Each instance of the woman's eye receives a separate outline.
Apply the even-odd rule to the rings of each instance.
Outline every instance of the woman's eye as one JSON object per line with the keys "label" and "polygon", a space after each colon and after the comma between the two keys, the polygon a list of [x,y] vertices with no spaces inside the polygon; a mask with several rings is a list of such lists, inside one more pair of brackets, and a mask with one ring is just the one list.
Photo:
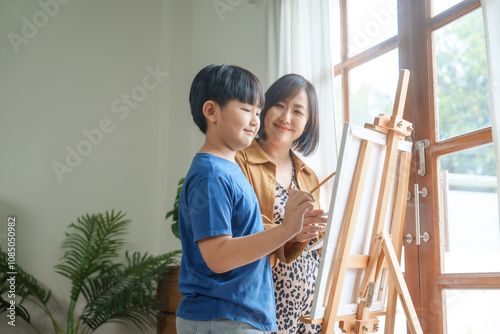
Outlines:
{"label": "woman's eye", "polygon": [[303,112],[299,110],[295,110],[296,113],[300,115],[304,115],[304,113]]}
{"label": "woman's eye", "polygon": [[276,104],[276,107],[280,108],[284,108],[285,107],[281,104]]}

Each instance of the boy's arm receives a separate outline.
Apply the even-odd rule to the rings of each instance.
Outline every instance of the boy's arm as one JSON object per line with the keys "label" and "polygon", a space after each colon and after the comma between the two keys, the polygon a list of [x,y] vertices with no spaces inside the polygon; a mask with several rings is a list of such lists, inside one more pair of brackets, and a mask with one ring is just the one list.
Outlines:
{"label": "boy's arm", "polygon": [[224,235],[205,238],[198,241],[198,246],[207,266],[215,273],[223,273],[253,262],[269,254],[294,236],[302,230],[304,212],[313,209],[313,204],[314,198],[307,192],[295,190],[291,190],[289,198],[286,205],[286,215],[282,224],[255,234],[241,237],[233,237],[229,235]]}

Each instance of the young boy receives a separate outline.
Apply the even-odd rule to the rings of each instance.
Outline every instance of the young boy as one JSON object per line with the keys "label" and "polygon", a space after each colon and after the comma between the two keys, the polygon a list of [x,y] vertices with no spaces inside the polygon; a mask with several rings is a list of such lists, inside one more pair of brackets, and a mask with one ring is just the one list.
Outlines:
{"label": "young boy", "polygon": [[177,330],[178,334],[193,333],[261,333],[278,329],[276,325],[273,282],[268,254],[283,244],[301,231],[304,212],[313,208],[313,196],[304,191],[292,191],[286,205],[285,218],[282,224],[264,231],[259,205],[255,193],[234,159],[236,151],[245,148],[250,145],[260,126],[259,116],[263,103],[264,95],[260,82],[251,72],[235,66],[219,65],[209,65],[200,71],[194,79],[189,96],[193,120],[206,136],[204,144],[193,160],[182,189],[179,205],[179,220],[183,252],[179,280],[179,289],[183,296],[177,312]]}

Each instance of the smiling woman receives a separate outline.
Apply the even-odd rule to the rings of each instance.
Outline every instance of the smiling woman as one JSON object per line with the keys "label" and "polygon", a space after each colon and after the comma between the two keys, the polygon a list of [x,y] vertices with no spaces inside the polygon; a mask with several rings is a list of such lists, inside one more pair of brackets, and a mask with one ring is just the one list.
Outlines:
{"label": "smiling woman", "polygon": [[[288,74],[277,80],[266,92],[266,102],[261,115],[260,139],[252,141],[251,146],[237,153],[235,159],[257,194],[265,228],[269,229],[281,224],[284,220],[287,203],[295,188],[308,192],[319,183],[316,174],[299,159],[292,149],[307,156],[314,152],[318,144],[319,133],[318,124],[318,103],[314,87],[300,75]],[[314,209],[305,213],[302,232],[277,249],[270,256],[273,267],[273,275],[278,331],[272,333],[320,333],[321,326],[300,323],[300,317],[309,313],[319,261],[318,251],[306,251],[314,241],[322,235],[326,218],[320,216],[324,213],[319,208],[319,190],[312,192],[316,200]]]}
{"label": "smiling woman", "polygon": [[[260,137],[265,143],[268,135],[267,127],[272,128],[271,122],[285,128],[287,123],[299,123],[306,122],[301,131],[295,131],[299,134],[292,142],[292,148],[302,153],[307,156],[313,153],[317,146],[319,141],[318,101],[315,89],[312,84],[299,75],[293,74],[289,74],[282,77],[273,84],[265,94],[266,102],[261,116],[264,121],[258,133]],[[289,114],[284,116],[289,117],[289,120],[276,121],[276,116],[284,111],[285,113],[290,110]],[[267,117],[268,112],[275,116]],[[273,142],[271,139],[268,144]]]}

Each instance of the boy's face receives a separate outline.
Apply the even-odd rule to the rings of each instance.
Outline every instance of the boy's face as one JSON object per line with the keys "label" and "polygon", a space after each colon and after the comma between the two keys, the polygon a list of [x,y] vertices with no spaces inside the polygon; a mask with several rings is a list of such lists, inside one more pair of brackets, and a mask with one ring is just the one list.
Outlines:
{"label": "boy's face", "polygon": [[225,106],[220,109],[217,116],[217,120],[215,124],[214,132],[221,143],[231,150],[235,151],[243,149],[249,146],[258,131],[260,127],[260,114],[261,110],[259,107],[249,104],[241,102],[236,99],[228,101]]}

